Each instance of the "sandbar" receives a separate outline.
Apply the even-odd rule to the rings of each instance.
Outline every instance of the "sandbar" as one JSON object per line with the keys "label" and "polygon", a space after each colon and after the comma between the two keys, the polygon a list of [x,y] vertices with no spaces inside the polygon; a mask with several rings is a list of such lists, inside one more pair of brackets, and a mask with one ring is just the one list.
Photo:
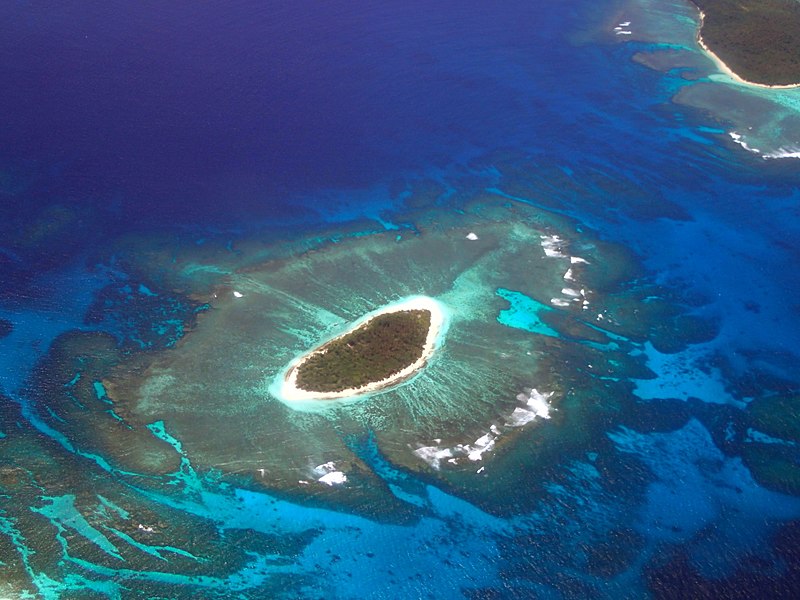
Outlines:
{"label": "sandbar", "polygon": [[697,35],[697,40],[699,45],[714,61],[720,70],[737,82],[745,85],[768,89],[789,89],[800,88],[800,83],[770,85],[758,83],[746,80],[737,74],[714,52],[707,46],[702,37],[702,29],[705,18],[705,13],[701,10],[699,11],[700,19]]}
{"label": "sandbar", "polygon": [[[282,380],[279,392],[281,399],[285,401],[332,400],[354,397],[378,391],[397,384],[409,378],[426,365],[440,343],[446,326],[446,310],[440,302],[428,296],[413,296],[388,305],[365,315],[346,331],[291,362]],[[319,352],[333,340],[341,338],[362,327],[380,315],[411,310],[424,310],[430,312],[430,324],[421,356],[414,363],[384,379],[367,384],[357,388],[351,388],[335,392],[321,392],[302,389],[297,384],[297,370],[309,357]]]}

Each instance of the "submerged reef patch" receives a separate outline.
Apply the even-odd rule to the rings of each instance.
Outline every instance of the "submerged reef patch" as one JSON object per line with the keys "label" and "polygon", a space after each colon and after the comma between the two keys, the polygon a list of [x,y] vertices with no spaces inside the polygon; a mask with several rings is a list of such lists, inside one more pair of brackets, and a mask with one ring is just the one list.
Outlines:
{"label": "submerged reef patch", "polygon": [[[8,596],[28,588],[28,566],[38,573],[81,572],[98,590],[110,580],[165,597],[244,590],[271,598],[315,581],[320,567],[349,579],[341,547],[359,548],[353,555],[376,578],[393,577],[395,556],[386,557],[387,538],[412,548],[409,569],[434,544],[451,554],[483,535],[488,545],[471,556],[482,565],[485,551],[499,555],[502,572],[572,592],[581,581],[560,579],[563,566],[604,579],[636,567],[654,553],[631,516],[652,483],[652,465],[637,448],[619,449],[620,424],[630,440],[648,439],[657,431],[668,441],[701,412],[689,389],[662,384],[679,380],[693,348],[718,338],[719,322],[697,310],[703,299],[687,299],[650,278],[631,249],[608,242],[588,226],[534,203],[542,184],[535,162],[527,163],[497,187],[453,180],[460,209],[425,206],[392,218],[403,226],[390,231],[368,220],[316,231],[288,243],[263,230],[201,240],[130,236],[101,251],[114,271],[110,284],[101,288],[84,324],[104,331],[71,330],[57,338],[27,381],[26,401],[5,409],[0,441],[15,465],[0,470],[0,527],[23,558],[0,567]],[[431,350],[412,361],[413,370],[389,385],[331,400],[287,398],[280,390],[291,367],[336,339],[347,345],[366,322],[385,313],[422,319],[404,342],[418,350],[423,335]],[[729,427],[726,420],[747,392],[731,388],[731,405],[700,420],[725,453],[737,454],[760,482],[782,479],[796,457],[795,434],[778,430],[767,420],[772,404]],[[680,213],[634,210],[641,193],[619,181],[614,208],[636,219],[678,218]],[[22,434],[11,408],[19,408],[36,431]],[[575,171],[569,195],[590,193]],[[508,174],[520,166],[496,156],[493,165]],[[571,197],[549,197],[555,208],[569,212]],[[443,561],[444,576],[473,569]],[[53,532],[59,544],[40,543],[38,530]],[[590,178],[606,193],[612,181]],[[19,506],[2,498],[26,497]],[[50,452],[64,459],[48,464]]]}
{"label": "submerged reef patch", "polygon": [[[497,510],[536,498],[512,482],[545,472],[570,446],[580,453],[588,442],[586,423],[619,411],[622,403],[636,401],[626,377],[652,377],[640,348],[642,340],[667,336],[682,314],[671,303],[652,300],[665,295],[642,280],[635,258],[618,247],[599,240],[567,218],[490,192],[474,190],[460,213],[431,207],[408,215],[414,227],[397,231],[352,230],[345,235],[318,235],[295,244],[308,250],[287,260],[279,243],[273,252],[256,238],[239,238],[236,254],[207,245],[194,257],[184,246],[178,260],[165,252],[165,262],[149,262],[149,267],[166,281],[216,273],[216,283],[194,293],[193,302],[208,308],[196,314],[192,330],[163,350],[134,353],[101,377],[116,413],[131,431],[146,431],[155,443],[168,443],[200,473],[218,473],[240,485],[280,490],[304,496],[310,492],[353,510],[384,510],[402,516],[404,500],[386,487],[353,440],[369,434],[386,459]],[[408,344],[417,348],[426,329],[426,349],[395,382],[388,368],[390,385],[359,388],[364,379],[333,381],[334,388],[289,398],[284,392],[287,380],[303,357],[327,348],[328,341],[353,342],[347,335],[382,311],[431,320]],[[496,482],[506,490],[501,503],[480,481],[491,468]],[[111,450],[116,465],[126,466],[126,452]],[[136,266],[144,277],[148,263]],[[517,444],[523,437],[536,443]],[[331,393],[336,401],[319,399]]]}

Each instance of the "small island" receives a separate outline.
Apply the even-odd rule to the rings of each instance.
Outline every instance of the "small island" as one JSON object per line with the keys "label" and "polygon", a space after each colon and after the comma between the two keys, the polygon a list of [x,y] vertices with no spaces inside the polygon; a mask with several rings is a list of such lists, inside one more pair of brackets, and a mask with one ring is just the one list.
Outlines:
{"label": "small island", "polygon": [[357,389],[374,382],[385,379],[414,363],[421,358],[430,325],[430,312],[426,310],[406,310],[379,315],[357,329],[340,338],[333,340],[309,356],[297,369],[297,385],[302,389],[314,392],[340,392],[347,389]]}
{"label": "small island", "polygon": [[284,400],[327,400],[353,397],[384,389],[406,380],[426,364],[434,350],[443,328],[444,314],[441,305],[430,297],[416,296],[387,306],[364,317],[346,332],[328,341],[294,361],[285,373],[280,393]]}
{"label": "small island", "polygon": [[796,0],[691,0],[700,10],[700,29],[698,35],[698,43],[718,64],[721,69],[740,82],[764,87],[787,88],[800,86],[800,3]]}

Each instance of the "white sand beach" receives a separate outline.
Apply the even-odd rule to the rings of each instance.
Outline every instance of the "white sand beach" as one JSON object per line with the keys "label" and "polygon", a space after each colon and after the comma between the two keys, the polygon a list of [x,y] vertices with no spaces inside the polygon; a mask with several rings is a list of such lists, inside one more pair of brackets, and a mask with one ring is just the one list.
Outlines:
{"label": "white sand beach", "polygon": [[412,310],[426,310],[430,312],[431,320],[423,351],[419,359],[404,369],[384,379],[356,388],[352,388],[336,392],[314,392],[297,387],[297,370],[309,357],[317,353],[332,340],[296,359],[289,367],[283,380],[279,393],[284,401],[332,400],[352,397],[377,391],[405,380],[425,366],[437,347],[446,322],[446,310],[441,303],[427,296],[414,296],[386,306],[370,313],[358,321],[349,329],[334,339],[338,339],[365,325],[375,318],[383,314]]}

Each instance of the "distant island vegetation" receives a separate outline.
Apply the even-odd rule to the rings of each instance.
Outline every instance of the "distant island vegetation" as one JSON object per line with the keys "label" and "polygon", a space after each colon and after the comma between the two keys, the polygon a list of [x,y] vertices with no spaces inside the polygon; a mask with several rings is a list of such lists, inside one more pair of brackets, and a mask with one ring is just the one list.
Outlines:
{"label": "distant island vegetation", "polygon": [[355,389],[386,379],[412,365],[422,357],[431,324],[431,311],[422,309],[383,313],[373,318],[354,330],[324,345],[308,357],[297,367],[296,382],[297,387],[307,392],[340,392],[350,389]]}
{"label": "distant island vegetation", "polygon": [[771,86],[782,86],[800,84],[800,0],[691,0],[704,14],[700,35],[703,43],[734,73],[747,82]]}

